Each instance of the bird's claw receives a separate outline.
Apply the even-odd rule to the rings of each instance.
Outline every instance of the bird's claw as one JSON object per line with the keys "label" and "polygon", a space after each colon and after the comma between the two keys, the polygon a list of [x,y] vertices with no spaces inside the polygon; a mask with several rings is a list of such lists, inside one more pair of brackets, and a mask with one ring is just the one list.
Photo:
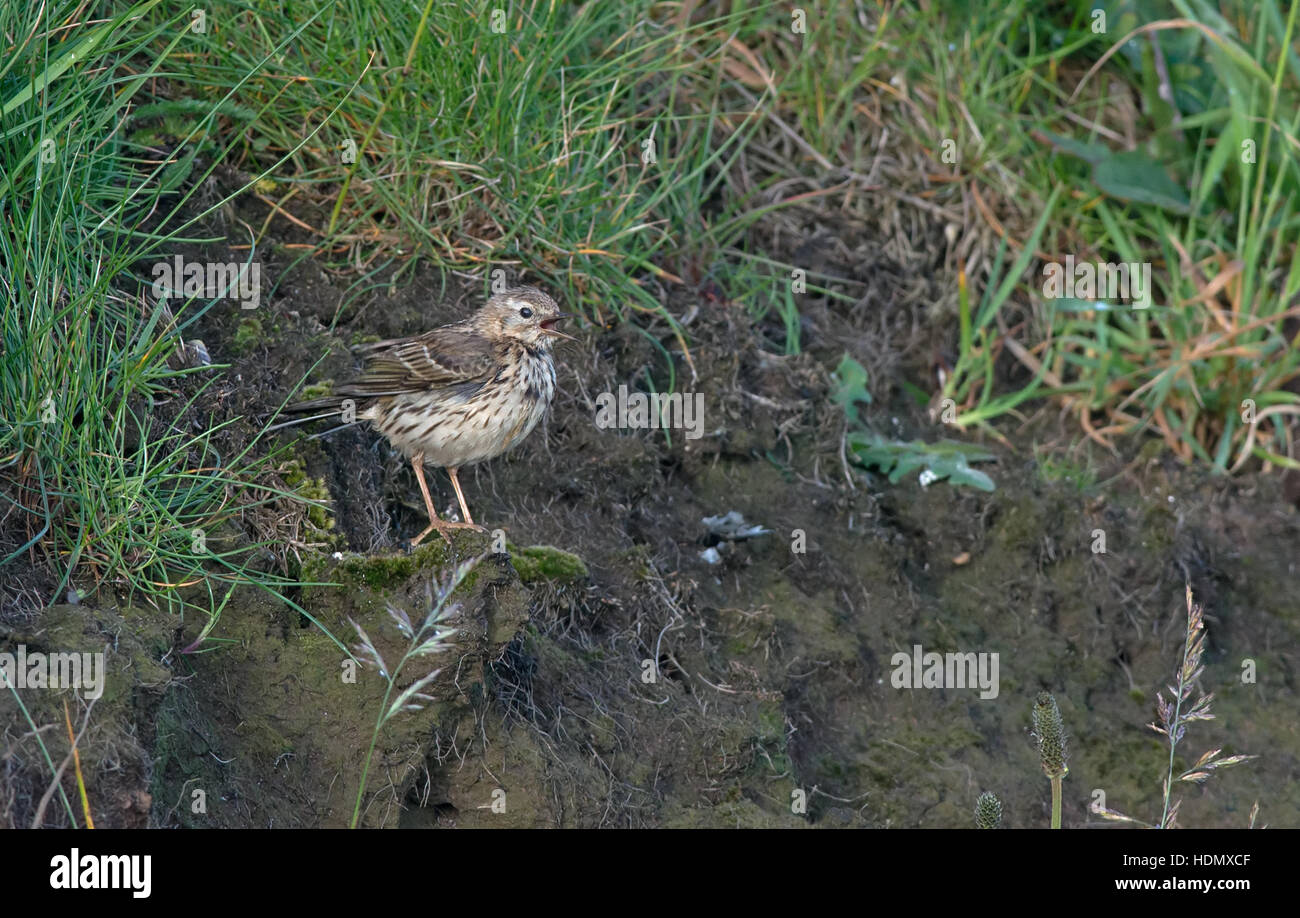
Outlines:
{"label": "bird's claw", "polygon": [[478,524],[455,521],[440,520],[432,523],[410,542],[410,548],[415,549],[431,532],[436,531],[440,534],[447,545],[451,546],[451,539],[448,530],[469,529],[484,533],[489,532],[486,528]]}

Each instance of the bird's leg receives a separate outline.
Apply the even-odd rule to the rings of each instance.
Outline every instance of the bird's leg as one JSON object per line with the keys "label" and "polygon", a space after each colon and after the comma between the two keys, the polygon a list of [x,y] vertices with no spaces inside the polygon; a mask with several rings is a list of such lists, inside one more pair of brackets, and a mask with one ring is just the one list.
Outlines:
{"label": "bird's leg", "polygon": [[450,539],[437,516],[423,472],[424,453],[416,453],[411,459],[414,470],[431,524],[410,542],[412,548],[416,547],[432,530],[437,529],[447,543],[450,544]]}
{"label": "bird's leg", "polygon": [[454,467],[448,467],[447,471],[459,502],[461,511],[464,516],[467,526],[484,531],[484,527],[475,524],[469,511],[458,480],[458,469]]}
{"label": "bird's leg", "polygon": [[[482,528],[470,522],[466,523],[440,520],[437,516],[423,472],[423,453],[417,453],[412,458],[412,463],[431,523],[409,543],[413,549],[431,532],[437,530],[444,540],[450,545],[448,530],[465,528],[474,529]],[[452,480],[456,487],[457,494],[463,511],[465,507],[458,484],[453,473]]]}

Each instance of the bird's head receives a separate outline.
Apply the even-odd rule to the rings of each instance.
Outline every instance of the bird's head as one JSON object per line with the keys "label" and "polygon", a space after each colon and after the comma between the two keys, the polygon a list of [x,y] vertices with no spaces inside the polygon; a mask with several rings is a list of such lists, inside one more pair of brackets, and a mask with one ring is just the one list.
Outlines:
{"label": "bird's head", "polygon": [[555,327],[569,315],[562,312],[552,298],[537,288],[525,286],[508,289],[491,297],[473,320],[488,337],[513,339],[530,348],[550,349],[557,338],[575,340]]}

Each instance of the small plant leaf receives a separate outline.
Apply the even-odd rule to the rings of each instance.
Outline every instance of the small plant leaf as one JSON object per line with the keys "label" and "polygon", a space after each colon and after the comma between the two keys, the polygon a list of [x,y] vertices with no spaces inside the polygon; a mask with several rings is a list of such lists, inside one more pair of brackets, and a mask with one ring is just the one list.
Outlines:
{"label": "small plant leaf", "polygon": [[1159,163],[1139,152],[1122,152],[1111,156],[1094,165],[1092,177],[1094,183],[1105,193],[1118,199],[1155,206],[1174,213],[1185,214],[1190,212],[1190,200],[1185,189],[1178,186]]}
{"label": "small plant leaf", "polygon": [[833,402],[840,405],[851,422],[858,423],[857,402],[871,404],[872,398],[866,387],[869,378],[866,369],[846,352],[834,374],[836,388],[831,397]]}
{"label": "small plant leaf", "polygon": [[1174,182],[1161,164],[1144,153],[1136,151],[1113,152],[1107,147],[1081,142],[1043,130],[1042,135],[1059,151],[1089,163],[1092,168],[1092,181],[1104,194],[1117,199],[1155,206],[1179,214],[1190,213],[1191,203],[1186,190]]}
{"label": "small plant leaf", "polygon": [[989,476],[964,464],[951,473],[949,480],[953,485],[966,485],[987,492],[994,492],[995,484]]}
{"label": "small plant leaf", "polygon": [[970,462],[989,461],[995,458],[993,454],[975,445],[946,440],[935,443],[890,441],[875,433],[855,433],[849,435],[848,443],[856,463],[869,468],[875,468],[887,475],[891,484],[896,484],[906,475],[919,469],[926,469],[934,480],[945,480],[954,485],[964,485],[991,492],[996,488],[990,476],[971,468]]}

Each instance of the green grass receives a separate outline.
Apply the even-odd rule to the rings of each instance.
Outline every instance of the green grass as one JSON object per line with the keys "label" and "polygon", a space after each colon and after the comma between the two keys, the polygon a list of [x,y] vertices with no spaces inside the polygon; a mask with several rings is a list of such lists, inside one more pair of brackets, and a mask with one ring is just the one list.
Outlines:
{"label": "green grass", "polygon": [[[1277,53],[1294,45],[1297,8],[1265,3],[1243,9],[1239,32],[1201,3],[1174,3],[1177,12],[1216,30],[1217,41],[1192,28],[1155,35],[1168,64],[1182,78],[1171,80],[1182,119],[1175,125],[1171,108],[1159,98],[1157,69],[1148,53],[1130,70],[1153,114],[1149,136],[1139,148],[1165,164],[1177,187],[1190,189],[1187,211],[1145,203],[1127,203],[1107,193],[1096,200],[1095,213],[1102,226],[1094,248],[1118,254],[1117,260],[1153,262],[1158,304],[1149,311],[1048,303],[1047,320],[1058,343],[1053,369],[1061,380],[1088,383],[1088,396],[1079,406],[1110,421],[1103,435],[1152,428],[1184,459],[1206,463],[1221,471],[1240,468],[1250,456],[1281,463],[1300,398],[1284,388],[1300,376],[1300,354],[1285,335],[1284,319],[1300,315],[1290,303],[1300,285],[1293,252],[1300,235],[1300,163],[1296,156],[1299,118],[1296,56]],[[1255,402],[1254,421],[1243,420],[1246,399]]]}
{"label": "green grass", "polygon": [[[1295,48],[1297,3],[1222,3],[1184,0],[1043,5],[1023,0],[1009,4],[902,4],[883,11],[808,10],[807,33],[799,36],[770,18],[747,22],[738,34],[772,73],[775,85],[752,147],[785,156],[751,157],[756,183],[817,187],[809,175],[845,183],[827,205],[864,194],[886,214],[904,193],[913,212],[927,202],[970,216],[961,231],[991,231],[1000,250],[979,249],[955,276],[950,300],[934,310],[952,315],[959,357],[941,392],[960,406],[955,424],[994,432],[990,422],[1053,400],[1070,407],[1082,430],[1109,449],[1134,434],[1155,433],[1183,460],[1239,471],[1251,458],[1294,467],[1285,453],[1300,412],[1300,348],[1283,323],[1299,315],[1300,161],[1300,61]],[[1155,287],[1153,308],[1138,311],[1125,303],[1045,298],[1041,255],[1085,261],[1150,263]],[[778,291],[755,291],[753,263],[767,265],[776,283],[792,269],[763,252],[766,239],[742,239],[724,253],[732,262],[721,283],[743,291],[759,316],[787,311]],[[1178,19],[1187,25],[1139,33],[1128,43],[1120,40],[1145,22]],[[868,221],[878,216],[860,205],[849,212]],[[1094,31],[1096,9],[1106,13],[1105,31]],[[826,283],[836,300],[853,289]]]}
{"label": "green grass", "polygon": [[[1029,4],[987,10],[946,30],[955,53],[932,55],[940,80],[924,82],[934,94],[930,130],[914,136],[923,145],[951,136],[962,155],[954,169],[983,187],[985,199],[1005,201],[1004,213],[1028,201],[1021,239],[998,227],[1008,245],[985,276],[970,279],[983,289],[978,310],[970,309],[965,288],[959,291],[961,358],[947,389],[962,407],[958,425],[982,424],[1048,394],[1070,406],[1092,438],[1110,447],[1118,437],[1149,430],[1160,436],[1178,456],[1223,470],[1239,470],[1250,457],[1295,466],[1285,453],[1300,410],[1300,397],[1288,390],[1300,376],[1300,341],[1287,339],[1284,322],[1300,314],[1292,302],[1300,287],[1295,250],[1300,234],[1300,62],[1293,51],[1297,4],[1240,4],[1227,20],[1208,2],[1140,3],[1146,15],[1138,21],[1131,3],[1110,3],[1108,32],[1092,34],[1089,3],[1048,21]],[[1143,311],[1115,302],[1047,299],[1028,255],[1040,251],[1084,261],[1151,263],[1156,305]],[[1090,77],[1087,71],[1141,20],[1180,18],[1200,24],[1142,34]],[[995,360],[1006,347],[1031,380],[1012,391],[993,386]],[[1132,133],[1135,152],[1116,155],[1125,147],[1117,133]],[[1175,105],[1161,95],[1164,72]],[[1029,323],[1019,334],[1007,330],[1023,318]],[[998,126],[976,137],[972,125]]]}
{"label": "green grass", "polygon": [[[238,159],[263,164],[287,156],[267,196],[290,211],[309,201],[329,216],[315,219],[318,257],[360,269],[358,281],[340,314],[374,284],[399,281],[421,256],[443,270],[478,271],[489,284],[495,271],[540,275],[598,323],[621,319],[639,311],[666,315],[651,283],[672,273],[674,260],[725,245],[743,229],[743,202],[723,192],[728,169],[753,124],[746,109],[716,105],[724,75],[718,37],[731,27],[728,16],[686,28],[675,27],[651,2],[575,5],[538,2],[511,5],[506,18],[496,21],[491,3],[406,5],[323,0],[306,6],[319,15],[278,55],[259,63],[299,22],[276,3],[218,3],[208,7],[213,29],[193,39],[176,80],[162,90],[172,98],[198,87],[227,91],[251,71],[254,75],[235,95],[241,105],[262,111],[243,134]],[[320,136],[302,145],[304,125],[321,126]],[[715,215],[701,205],[720,198]]]}
{"label": "green grass", "polygon": [[246,447],[224,455],[220,445],[227,422],[215,423],[199,408],[219,369],[170,364],[190,327],[212,302],[153,303],[133,266],[166,255],[188,228],[220,205],[174,220],[207,173],[196,162],[201,143],[220,151],[208,134],[216,114],[197,120],[173,156],[143,147],[129,139],[131,107],[147,82],[161,78],[185,35],[183,16],[147,21],[159,4],[150,0],[104,20],[66,22],[76,6],[6,7],[0,13],[0,33],[21,38],[7,53],[0,77],[0,175],[5,203],[0,228],[0,327],[4,357],[0,373],[0,493],[4,522],[1,565],[36,559],[57,581],[40,598],[59,602],[70,589],[199,614],[205,636],[234,588],[250,583],[279,595],[292,582],[257,563],[260,544],[248,541],[235,525],[241,516],[286,494],[257,481],[273,457]]}

